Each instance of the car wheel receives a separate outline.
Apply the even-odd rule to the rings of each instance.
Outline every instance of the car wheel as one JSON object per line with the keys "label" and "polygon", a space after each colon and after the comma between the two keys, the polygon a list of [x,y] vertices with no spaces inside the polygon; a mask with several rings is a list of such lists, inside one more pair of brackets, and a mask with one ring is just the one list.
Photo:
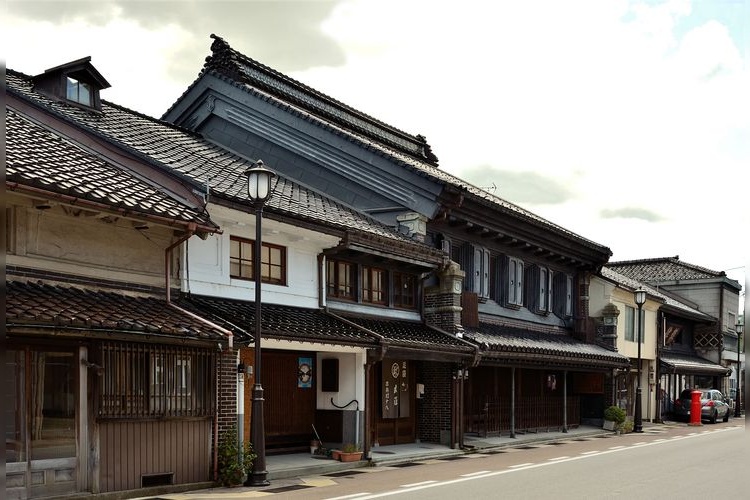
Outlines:
{"label": "car wheel", "polygon": [[718,413],[715,409],[710,418],[710,422],[711,424],[715,424],[717,422],[718,414]]}
{"label": "car wheel", "polygon": [[729,415],[729,411],[728,409],[723,419],[723,422],[728,422],[730,414]]}

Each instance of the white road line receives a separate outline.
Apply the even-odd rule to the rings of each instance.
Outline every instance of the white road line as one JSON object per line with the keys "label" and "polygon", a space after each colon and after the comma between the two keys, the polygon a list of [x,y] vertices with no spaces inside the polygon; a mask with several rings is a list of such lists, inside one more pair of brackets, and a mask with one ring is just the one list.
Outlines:
{"label": "white road line", "polygon": [[594,450],[592,451],[582,452],[581,455],[587,455],[600,453],[600,451],[598,450]]}
{"label": "white road line", "polygon": [[416,483],[400,485],[399,487],[402,488],[409,488],[423,486],[429,484],[435,483],[438,481],[434,480],[427,480],[429,481],[425,481]]}
{"label": "white road line", "polygon": [[460,477],[471,477],[477,475],[486,474],[492,471],[479,471],[477,472],[466,474],[461,475]]}
{"label": "white road line", "polygon": [[567,456],[563,456],[561,457],[551,458],[547,460],[549,461],[555,461],[568,459],[571,457]]}
{"label": "white road line", "polygon": [[639,446],[649,443],[647,442],[637,442],[635,443],[634,443],[630,446]]}
{"label": "white road line", "polygon": [[347,499],[358,498],[366,495],[370,495],[370,493],[368,492],[363,492],[361,493],[353,494],[344,496],[334,497],[327,498],[326,500],[342,500]]}
{"label": "white road line", "polygon": [[[583,460],[598,455],[605,455],[614,453],[627,452],[635,447],[618,446],[596,454],[584,455],[580,455],[555,462],[531,463],[527,463],[510,466],[505,470],[490,472],[483,474],[477,474],[470,477],[465,477],[433,483],[408,489],[392,490],[374,494],[369,494],[365,493],[348,497],[339,497],[342,498],[357,498],[363,495],[370,495],[362,498],[367,500],[372,499],[405,494],[414,491],[464,482],[507,474],[515,473],[519,470],[532,469],[543,467],[550,466],[569,461]],[[743,427],[736,427],[734,428],[726,428],[715,431],[716,432],[740,430]],[[697,438],[703,435],[692,435],[682,436],[682,439]],[[658,445],[663,443],[652,442],[647,445]]]}

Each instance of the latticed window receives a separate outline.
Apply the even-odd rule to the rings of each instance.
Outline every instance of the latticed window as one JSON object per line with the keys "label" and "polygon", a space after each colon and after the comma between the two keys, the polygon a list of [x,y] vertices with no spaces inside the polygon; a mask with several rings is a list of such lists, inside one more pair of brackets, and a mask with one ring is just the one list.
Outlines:
{"label": "latticed window", "polygon": [[[253,267],[255,241],[233,236],[230,239],[230,278],[251,280],[255,277]],[[261,248],[261,278],[263,283],[283,285],[286,283],[286,248],[281,246],[262,243]]]}
{"label": "latticed window", "polygon": [[386,270],[363,265],[362,270],[362,302],[381,304],[387,303],[386,278]]}
{"label": "latticed window", "polygon": [[355,284],[354,275],[355,269],[352,263],[330,259],[327,262],[327,274],[326,278],[327,286],[327,295],[330,297],[353,300],[355,299]]}
{"label": "latticed window", "polygon": [[102,345],[102,364],[103,370],[97,416],[104,418],[121,418],[209,416],[214,414],[214,376],[216,364],[215,354],[211,351],[199,348],[111,342]]}
{"label": "latticed window", "polygon": [[406,308],[412,309],[416,307],[417,280],[416,275],[395,272],[393,274],[393,294],[394,292],[393,302],[395,307]]}

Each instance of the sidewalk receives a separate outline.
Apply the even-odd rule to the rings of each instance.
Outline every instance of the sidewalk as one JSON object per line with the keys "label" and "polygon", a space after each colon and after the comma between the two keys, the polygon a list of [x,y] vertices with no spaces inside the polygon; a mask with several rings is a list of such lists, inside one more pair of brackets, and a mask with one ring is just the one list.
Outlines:
{"label": "sidewalk", "polygon": [[[613,432],[597,427],[581,426],[564,432],[558,431],[531,433],[518,433],[514,439],[506,435],[482,438],[475,436],[465,436],[465,450],[452,449],[448,446],[430,443],[414,443],[399,445],[373,447],[369,459],[350,463],[343,463],[330,459],[314,458],[308,453],[266,456],[266,465],[270,485],[265,487],[246,487],[242,486],[233,488],[214,487],[179,493],[171,493],[140,497],[143,500],[188,500],[211,499],[236,500],[270,495],[298,489],[329,485],[336,476],[357,474],[365,471],[354,470],[369,467],[397,467],[430,460],[450,460],[462,455],[489,451],[494,449],[513,448],[522,448],[526,446],[580,439],[604,438],[614,436]],[[644,422],[644,432],[662,432],[667,425]]]}

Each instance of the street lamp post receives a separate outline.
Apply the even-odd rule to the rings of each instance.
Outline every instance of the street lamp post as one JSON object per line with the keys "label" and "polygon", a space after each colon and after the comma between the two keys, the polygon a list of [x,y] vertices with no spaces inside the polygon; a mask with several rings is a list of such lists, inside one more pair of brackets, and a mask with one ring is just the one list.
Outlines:
{"label": "street lamp post", "polygon": [[741,339],[743,331],[743,325],[741,321],[736,324],[737,342],[737,381],[736,386],[735,409],[734,418],[741,418],[741,360],[740,356],[741,352]]}
{"label": "street lamp post", "polygon": [[265,486],[270,484],[267,477],[265,450],[265,439],[263,406],[264,400],[261,382],[261,283],[262,279],[261,258],[262,235],[261,231],[263,208],[271,193],[271,181],[275,174],[271,171],[265,168],[262,161],[258,160],[253,166],[244,172],[248,179],[248,195],[253,204],[256,217],[256,236],[253,246],[253,273],[255,285],[255,302],[254,357],[255,361],[254,372],[255,381],[252,393],[252,407],[251,436],[254,452],[256,456],[244,486]]}
{"label": "street lamp post", "polygon": [[634,432],[643,433],[641,399],[642,401],[641,374],[641,359],[642,325],[641,315],[642,313],[642,307],[646,300],[646,291],[640,287],[634,292],[635,302],[638,307],[637,332],[637,381],[636,396],[634,412]]}

